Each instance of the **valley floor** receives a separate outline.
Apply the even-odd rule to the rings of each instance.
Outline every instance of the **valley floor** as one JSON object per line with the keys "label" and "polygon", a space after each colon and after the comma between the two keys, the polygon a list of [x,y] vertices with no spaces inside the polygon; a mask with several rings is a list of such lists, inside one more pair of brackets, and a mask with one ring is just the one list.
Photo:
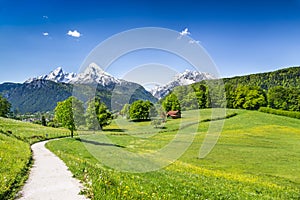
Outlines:
{"label": "valley floor", "polygon": [[[119,118],[102,132],[82,132],[80,137],[74,139],[68,138],[49,142],[46,146],[63,160],[77,178],[83,181],[87,186],[86,195],[92,199],[300,199],[300,120],[253,111],[239,110],[227,110],[227,114],[232,116],[224,121],[224,126],[219,139],[212,151],[205,158],[199,159],[199,150],[203,142],[210,123],[212,110],[205,109],[200,111],[186,111],[182,113],[183,118],[174,120],[168,119],[164,129],[157,130],[150,126],[150,122],[131,123]],[[180,134],[184,137],[190,134],[194,134],[195,138],[180,158],[171,164],[158,170],[144,173],[138,173],[122,172],[106,165],[101,156],[105,156],[113,163],[120,166],[126,163],[126,159],[119,159],[117,154],[104,154],[99,157],[95,152],[113,152],[117,149],[141,155],[158,151],[164,147],[177,136],[178,130],[181,130]],[[158,162],[165,158],[156,158]],[[185,143],[178,143],[179,147]],[[191,133],[192,129],[197,131]],[[104,135],[106,139],[102,140]]]}

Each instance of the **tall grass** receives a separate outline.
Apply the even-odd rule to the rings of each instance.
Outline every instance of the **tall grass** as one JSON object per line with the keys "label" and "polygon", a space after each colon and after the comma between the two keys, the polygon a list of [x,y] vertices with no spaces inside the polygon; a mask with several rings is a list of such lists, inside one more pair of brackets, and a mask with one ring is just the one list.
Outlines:
{"label": "tall grass", "polygon": [[[226,119],[222,133],[217,144],[209,155],[203,159],[198,159],[199,151],[210,122],[204,122],[210,115],[211,109],[200,110],[201,120],[197,120],[198,111],[191,111],[183,112],[183,119],[180,119],[182,123],[192,123],[196,121],[201,123],[192,125],[197,127],[198,131],[192,144],[179,160],[168,166],[157,171],[137,174],[120,172],[106,167],[89,152],[83,142],[77,139],[65,139],[49,142],[46,146],[64,160],[75,176],[83,181],[86,187],[85,193],[93,199],[300,199],[300,125],[299,120],[275,115],[270,115],[256,111],[236,110],[230,110],[226,113],[237,113],[236,116]],[[179,120],[168,120],[165,130],[152,135],[146,138],[126,134],[128,130],[138,128],[142,124],[130,125],[121,127],[122,132],[115,132],[118,128],[117,124],[113,124],[104,132],[96,134],[106,134],[114,144],[125,147],[125,150],[133,152],[150,152],[160,149],[174,137]],[[183,133],[188,132],[188,128],[184,128]],[[143,136],[143,128],[139,133]],[[139,134],[137,129],[134,134]]]}
{"label": "tall grass", "polygon": [[272,182],[261,179],[258,176],[224,172],[221,170],[213,170],[178,161],[166,168],[158,171],[139,174],[119,172],[107,168],[103,166],[88,152],[80,141],[73,139],[65,139],[58,141],[54,141],[47,144],[48,148],[56,153],[60,158],[64,160],[74,175],[84,182],[86,189],[84,192],[87,196],[93,199],[297,199],[299,190],[297,188],[288,186],[282,186]]}
{"label": "tall grass", "polygon": [[14,199],[16,194],[27,178],[29,167],[30,169],[32,153],[31,154],[30,145],[36,142],[52,138],[65,137],[69,135],[69,131],[64,129],[57,129],[46,127],[39,125],[28,123],[0,117],[0,199]]}
{"label": "tall grass", "polygon": [[0,130],[2,130],[9,133],[14,137],[18,138],[18,139],[28,143],[32,144],[36,142],[48,139],[61,137],[65,137],[70,135],[69,131],[65,129],[48,127],[43,126],[26,122],[19,121],[11,119],[5,118],[1,118],[0,116]]}
{"label": "tall grass", "polygon": [[30,165],[31,157],[30,145],[29,144],[12,137],[7,136],[4,132],[0,130],[0,199],[13,199],[16,192],[19,187],[20,187],[27,177],[27,170]]}

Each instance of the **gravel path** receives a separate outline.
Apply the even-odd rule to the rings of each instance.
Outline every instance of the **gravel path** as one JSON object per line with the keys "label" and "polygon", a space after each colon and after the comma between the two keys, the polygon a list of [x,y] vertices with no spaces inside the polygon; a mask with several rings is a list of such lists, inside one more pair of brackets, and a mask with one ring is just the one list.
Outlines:
{"label": "gravel path", "polygon": [[26,183],[21,192],[22,198],[21,196],[20,200],[87,200],[83,195],[79,195],[80,190],[83,188],[79,181],[72,177],[72,173],[68,169],[64,163],[55,155],[46,148],[45,145],[48,141],[45,141],[34,144],[31,146],[33,153],[34,164],[30,172],[29,178]]}

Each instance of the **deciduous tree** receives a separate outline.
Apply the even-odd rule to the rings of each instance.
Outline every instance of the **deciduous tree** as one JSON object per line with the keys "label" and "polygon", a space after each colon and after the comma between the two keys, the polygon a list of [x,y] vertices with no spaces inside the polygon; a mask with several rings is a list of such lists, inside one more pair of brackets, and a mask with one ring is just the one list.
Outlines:
{"label": "deciduous tree", "polygon": [[11,105],[7,100],[7,99],[4,98],[0,96],[0,116],[3,117],[7,117],[7,115],[8,115],[10,111]]}
{"label": "deciduous tree", "polygon": [[166,112],[170,111],[171,110],[181,110],[180,102],[179,101],[176,95],[172,93],[166,97],[162,104],[162,105]]}
{"label": "deciduous tree", "polygon": [[130,107],[129,114],[130,112],[130,118],[133,120],[144,120],[149,119],[149,117],[150,109],[152,105],[150,101],[136,100],[138,101],[133,102]]}
{"label": "deciduous tree", "polygon": [[129,112],[130,108],[130,104],[125,104],[120,112],[121,115],[127,119],[131,118],[130,117],[130,113]]}
{"label": "deciduous tree", "polygon": [[266,99],[266,95],[264,91],[260,88],[256,86],[250,87],[252,86],[238,86],[236,90],[235,91],[234,96],[233,107],[236,108],[242,108],[250,110],[256,110],[260,108],[258,107],[264,106],[267,104]]}
{"label": "deciduous tree", "polygon": [[55,109],[55,120],[60,123],[63,127],[65,127],[69,129],[71,133],[71,137],[73,137],[74,130],[80,125],[84,124],[84,120],[83,116],[84,112],[83,102],[74,97],[69,97],[69,98],[63,101],[57,103],[57,105]]}
{"label": "deciduous tree", "polygon": [[108,109],[106,105],[102,102],[101,102],[100,98],[96,98],[89,101],[88,106],[86,113],[86,122],[88,129],[93,130],[102,130],[104,126],[106,126],[110,124],[112,120],[112,115],[110,111]]}

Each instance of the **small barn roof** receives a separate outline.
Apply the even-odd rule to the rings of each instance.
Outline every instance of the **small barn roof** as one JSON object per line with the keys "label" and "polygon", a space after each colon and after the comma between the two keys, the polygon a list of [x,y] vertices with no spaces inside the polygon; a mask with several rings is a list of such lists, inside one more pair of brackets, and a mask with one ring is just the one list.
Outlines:
{"label": "small barn roof", "polygon": [[172,115],[176,115],[181,112],[178,110],[175,111],[170,111],[166,114]]}

